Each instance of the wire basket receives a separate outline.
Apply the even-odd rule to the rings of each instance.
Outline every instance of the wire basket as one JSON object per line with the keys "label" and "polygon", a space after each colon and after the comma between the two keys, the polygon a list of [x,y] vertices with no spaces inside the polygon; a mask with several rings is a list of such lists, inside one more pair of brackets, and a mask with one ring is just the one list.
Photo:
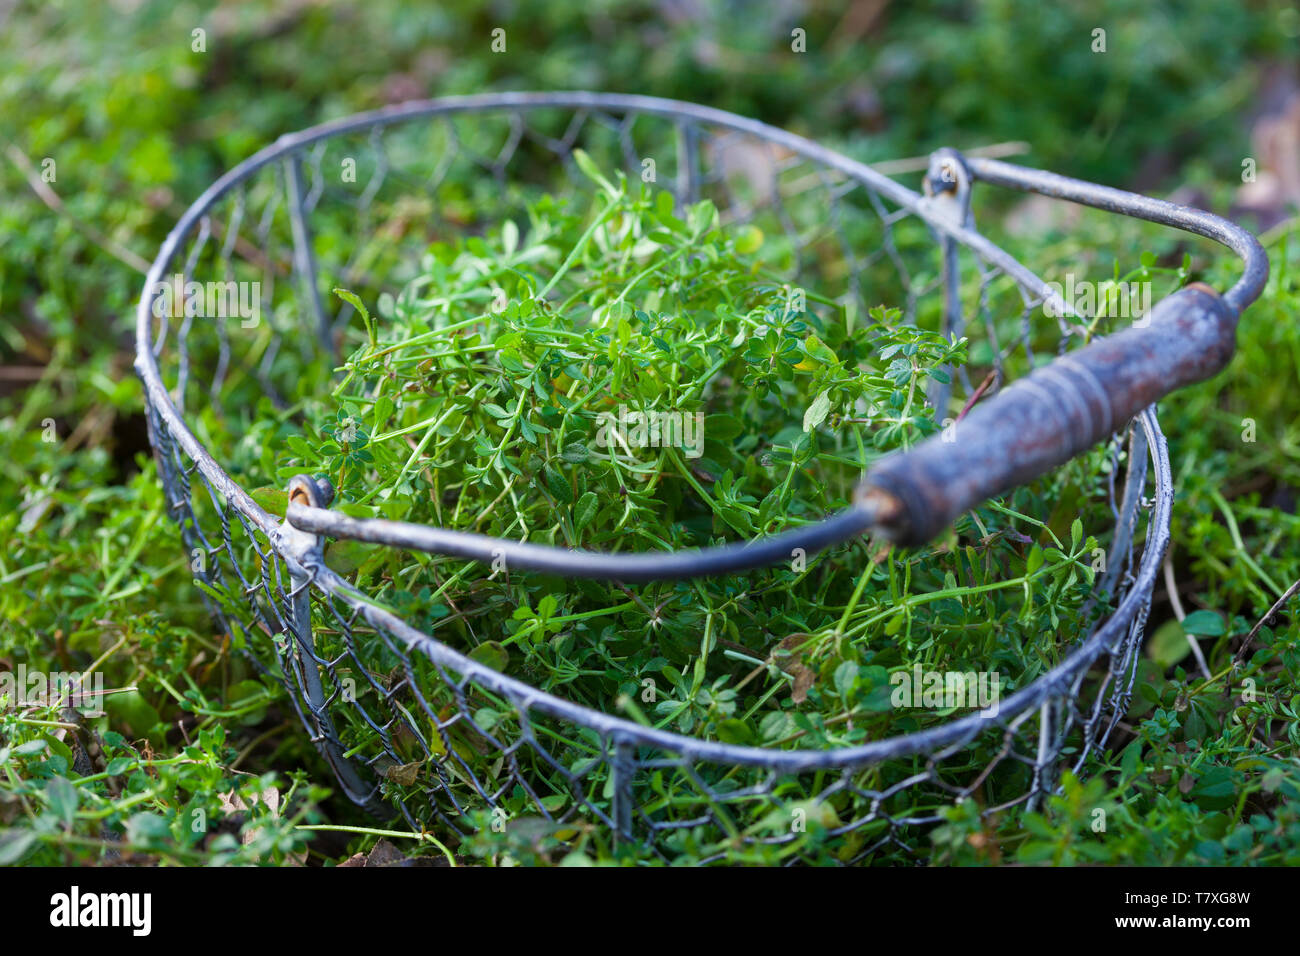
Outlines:
{"label": "wire basket", "polygon": [[[475,95],[404,104],[287,135],[220,178],[187,210],[155,258],[139,307],[136,368],[145,385],[150,433],[168,502],[217,625],[263,672],[278,681],[347,796],[364,807],[460,838],[513,829],[518,838],[565,847],[587,838],[652,859],[791,861],[814,857],[803,821],[812,814],[819,846],[840,862],[920,854],[924,832],[963,804],[981,816],[1039,804],[1067,768],[1082,775],[1128,709],[1147,611],[1169,536],[1173,478],[1153,402],[1174,389],[1212,376],[1231,358],[1237,315],[1260,293],[1268,264],[1254,238],[1221,218],[1173,204],[944,149],[931,156],[919,193],[869,167],[781,129],[697,105],[638,96],[559,93]],[[843,512],[758,542],[669,554],[593,554],[343,514],[327,482],[295,477],[278,515],[259,503],[236,467],[241,441],[276,440],[248,417],[252,394],[266,395],[291,419],[293,387],[304,367],[332,363],[352,307],[328,308],[326,290],[339,285],[388,292],[411,275],[432,229],[472,232],[512,214],[530,189],[582,188],[572,155],[576,147],[639,178],[652,158],[656,182],[680,203],[711,198],[726,221],[755,223],[785,243],[788,280],[815,285],[865,313],[872,299],[900,302],[906,319],[980,340],[984,364],[1016,383],[973,405],[958,442],[936,437],[873,465]],[[506,675],[408,623],[328,567],[325,538],[366,541],[478,561],[503,560],[507,568],[636,582],[748,571],[857,540],[866,532],[902,544],[923,544],[987,498],[1022,485],[1099,445],[1100,482],[1114,519],[1096,595],[1110,612],[1054,666],[1001,701],[995,712],[970,713],[917,732],[824,749],[764,747],[693,737],[585,707]],[[1222,296],[1200,284],[1175,292],[1129,329],[1094,341],[1070,302],[975,229],[969,200],[977,182],[1054,197],[1182,229],[1223,243],[1246,260],[1243,278]],[[263,321],[252,327],[157,306],[169,282],[257,283]],[[964,369],[951,386],[936,381],[929,401],[942,410],[958,395],[979,398]]]}

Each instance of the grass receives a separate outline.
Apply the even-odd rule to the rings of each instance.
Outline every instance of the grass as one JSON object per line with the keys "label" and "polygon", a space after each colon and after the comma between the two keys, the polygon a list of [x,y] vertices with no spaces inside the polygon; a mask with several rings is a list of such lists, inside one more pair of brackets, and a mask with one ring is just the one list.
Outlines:
{"label": "grass", "polygon": [[[13,74],[1,93],[0,134],[39,166],[56,157],[64,214],[49,210],[13,161],[0,171],[0,300],[5,380],[0,406],[0,663],[50,671],[98,667],[109,689],[106,716],[86,721],[49,702],[0,706],[0,862],[338,862],[384,838],[422,856],[577,863],[614,855],[594,834],[569,842],[490,827],[466,845],[360,818],[337,794],[281,696],[269,691],[212,626],[164,508],[129,367],[128,313],[142,281],[128,263],[154,250],[177,211],[223,168],[308,118],[281,78],[292,73],[313,117],[377,103],[376,57],[319,57],[319,49],[388,49],[412,31],[385,29],[401,8],[375,3],[361,26],[310,12],[270,62],[200,61],[142,21],[105,14],[50,47],[31,41],[65,13],[24,8],[4,32]],[[1297,237],[1290,221],[1266,238],[1274,270],[1266,292],[1241,323],[1238,359],[1217,381],[1173,395],[1161,408],[1178,488],[1169,586],[1158,590],[1135,700],[1116,751],[1036,811],[980,818],[969,801],[922,841],[922,857],[939,863],[1080,862],[1291,864],[1300,852],[1296,629],[1292,612],[1256,626],[1300,575],[1297,370]],[[979,520],[1035,540],[1044,563],[1029,571],[1033,545],[1003,536],[947,583],[942,562],[894,553],[864,575],[837,569],[815,601],[739,609],[735,595],[696,592],[666,608],[664,664],[616,652],[611,676],[598,639],[566,642],[563,630],[611,621],[609,637],[642,632],[658,595],[564,592],[524,581],[489,583],[480,617],[438,603],[477,572],[447,573],[427,592],[407,584],[442,572],[433,560],[392,569],[365,551],[336,546],[330,562],[381,586],[405,613],[424,616],[466,649],[491,619],[510,668],[561,692],[607,706],[651,675],[671,699],[644,719],[714,737],[828,746],[849,739],[844,713],[869,711],[881,669],[962,649],[1020,672],[1051,661],[1028,654],[1036,631],[1069,618],[1086,576],[1072,525],[1078,507],[1054,511],[1048,484],[1014,507],[1048,528],[987,508]],[[719,410],[756,436],[790,432],[768,466],[748,470],[716,451],[714,478],[733,472],[724,494],[670,453],[586,469],[588,486],[508,488],[509,467],[545,456],[562,478],[575,475],[534,391],[478,423],[485,434],[508,436],[486,454],[448,434],[438,393],[382,416],[369,370],[400,359],[483,372],[481,389],[515,380],[496,350],[472,352],[441,326],[422,342],[384,340],[396,318],[414,331],[431,311],[394,312],[361,288],[355,291],[380,320],[349,342],[364,360],[330,406],[313,409],[297,460],[260,461],[269,490],[283,488],[281,469],[319,466],[358,507],[419,517],[420,454],[461,452],[480,471],[454,479],[489,503],[484,529],[519,534],[517,518],[561,543],[610,544],[618,527],[652,527],[644,547],[731,538],[817,515],[844,497],[837,477],[877,450],[910,441],[933,423],[905,396],[941,361],[883,312],[873,339],[816,300],[769,338],[750,336],[741,364],[711,374],[753,375],[750,403]],[[1128,181],[1144,151],[1194,128],[1209,146],[1189,179],[1225,209],[1231,192],[1212,170],[1238,166],[1233,119],[1249,92],[1205,68],[1199,44],[1231,35],[1231,57],[1287,56],[1278,6],[1238,12],[1208,30],[1209,5],[1195,5],[1169,49],[1148,43],[1158,17],[1124,28],[1109,60],[1060,55],[1077,24],[1060,12],[1036,49],[984,19],[899,15],[893,56],[871,61],[898,126],[868,142],[843,141],[865,159],[925,151],[917,129],[950,138],[899,100],[927,89],[986,91],[959,106],[957,126],[993,139],[1032,137],[1044,152],[1029,161],[1115,183]],[[808,73],[773,56],[745,88],[698,65],[688,37],[674,36],[667,63],[644,64],[643,44],[621,38],[609,51],[611,78],[582,51],[584,31],[561,30],[563,49],[527,68],[519,58],[458,57],[448,89],[497,84],[611,88],[624,78],[828,137],[846,107],[806,76],[847,91],[863,62],[848,53]],[[653,356],[660,312],[647,298],[678,259],[629,286],[626,349],[598,371],[599,346],[575,323],[564,340],[535,337],[556,325],[534,314],[496,315],[492,341],[510,334],[527,372],[559,351],[625,386],[637,352]],[[1088,219],[1068,232],[998,240],[1031,265],[1048,258],[1105,277],[1153,247],[1162,264],[1181,261],[1175,241]],[[808,726],[778,726],[791,677],[764,654],[769,634],[792,629],[778,614],[825,638],[798,650],[815,680]],[[565,298],[595,274],[627,289],[637,273],[564,256],[536,267],[534,285],[514,301]],[[734,258],[735,331],[753,308],[787,311],[775,287],[747,274],[746,236],[713,239]],[[903,391],[892,431],[844,421],[852,387],[881,399]],[[607,501],[615,467],[656,484],[615,512],[579,503]],[[135,53],[82,83],[57,82],[60,73],[118,47]],[[981,62],[1014,92],[1060,77],[1032,106],[987,93]],[[696,381],[720,359],[716,340],[701,332],[688,363]],[[582,209],[553,248],[571,250],[600,212]],[[1189,276],[1225,286],[1232,271],[1200,255]],[[494,235],[487,250],[443,250],[500,260],[507,239]],[[368,462],[337,438],[367,431]],[[1100,82],[1107,109],[1075,102]],[[680,404],[690,380],[649,397]],[[414,48],[392,50],[398,64],[418,72]],[[665,500],[685,520],[676,532],[660,516]],[[1186,633],[1197,636],[1209,677],[1193,661]],[[905,371],[885,349],[915,345]],[[1075,150],[1068,130],[1090,129],[1086,151]],[[1126,42],[1163,53],[1123,58]],[[588,428],[590,407],[560,417]],[[839,449],[831,438],[842,431],[862,437]],[[781,422],[762,399],[786,399]],[[839,359],[822,363],[811,334]],[[1091,458],[1061,480],[1096,471]],[[467,502],[455,522],[479,517]],[[265,16],[233,29],[255,33]],[[1248,76],[1236,61],[1221,76]],[[369,487],[366,468],[389,479]]]}

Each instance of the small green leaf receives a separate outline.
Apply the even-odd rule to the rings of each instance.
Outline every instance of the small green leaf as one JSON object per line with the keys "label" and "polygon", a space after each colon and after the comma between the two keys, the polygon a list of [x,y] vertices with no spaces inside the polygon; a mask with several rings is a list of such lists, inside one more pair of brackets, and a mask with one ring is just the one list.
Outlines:
{"label": "small green leaf", "polygon": [[733,416],[724,414],[711,414],[704,419],[704,434],[710,440],[725,442],[735,438],[744,432],[744,424],[738,419]]}
{"label": "small green leaf", "polygon": [[247,679],[231,685],[226,694],[226,699],[231,702],[240,704],[240,714],[234,719],[246,726],[255,726],[265,719],[270,700],[266,687],[255,679]]}
{"label": "small green leaf", "polygon": [[838,665],[833,674],[833,681],[837,691],[843,700],[847,703],[851,692],[856,683],[858,675],[858,665],[851,661],[845,661]]}
{"label": "small green leaf", "polygon": [[1177,621],[1168,621],[1157,629],[1147,641],[1146,650],[1147,656],[1157,664],[1162,671],[1180,662],[1192,652],[1186,633]]}
{"label": "small green leaf", "polygon": [[360,315],[367,332],[372,347],[377,343],[377,339],[369,311],[359,297],[346,289],[334,288],[333,293],[354,307]]}
{"label": "small green leaf", "polygon": [[758,251],[764,240],[764,235],[761,229],[751,224],[744,226],[737,231],[734,246],[736,252],[742,255],[748,255]]}
{"label": "small green leaf", "polygon": [[471,650],[468,656],[479,663],[499,672],[504,672],[508,666],[509,658],[509,651],[505,646],[494,640],[484,642]]}
{"label": "small green leaf", "polygon": [[361,319],[365,324],[369,325],[370,321],[370,311],[361,300],[360,296],[345,289],[335,289],[334,294],[360,313]]}
{"label": "small green leaf", "polygon": [[588,491],[580,497],[574,507],[574,526],[577,531],[583,530],[594,518],[598,510],[599,504],[598,496],[593,491]]}
{"label": "small green leaf", "polygon": [[1196,780],[1188,794],[1191,799],[1204,810],[1224,810],[1236,803],[1236,774],[1228,767],[1212,766]]}
{"label": "small green leaf", "polygon": [[824,422],[829,413],[831,406],[829,389],[820,393],[806,411],[803,420],[803,431],[810,433]]}
{"label": "small green leaf", "polygon": [[1124,751],[1121,760],[1121,771],[1126,778],[1135,777],[1141,767],[1141,761],[1143,742],[1140,738],[1132,742]]}
{"label": "small green leaf", "polygon": [[70,826],[74,821],[76,812],[80,802],[80,793],[76,786],[63,776],[55,776],[49,780],[45,787],[45,796],[51,808],[55,814],[65,826]]}
{"label": "small green leaf", "polygon": [[338,574],[346,576],[355,572],[375,551],[374,547],[358,541],[345,539],[332,542],[325,549],[325,557],[327,565]]}
{"label": "small green leaf", "polygon": [[1197,610],[1187,615],[1182,623],[1183,630],[1190,634],[1209,637],[1222,636],[1226,631],[1224,621],[1218,613],[1208,610]]}
{"label": "small green leaf", "polygon": [[146,844],[165,841],[170,838],[170,829],[166,819],[159,814],[148,812],[141,812],[133,815],[127,820],[126,827],[127,839],[133,843]]}
{"label": "small green leaf", "polygon": [[259,506],[272,515],[283,516],[287,509],[287,493],[284,489],[272,487],[262,487],[251,490],[250,495]]}
{"label": "small green leaf", "polygon": [[591,451],[586,445],[579,443],[571,443],[566,445],[560,456],[566,461],[572,463],[582,463],[588,461],[591,456]]}
{"label": "small green leaf", "polygon": [[728,718],[717,722],[717,737],[724,743],[738,745],[746,745],[754,743],[755,739],[754,732],[746,722],[737,718]]}
{"label": "small green leaf", "polygon": [[839,360],[835,352],[822,342],[818,336],[810,334],[804,342],[804,348],[809,356],[826,365],[837,365]]}
{"label": "small green leaf", "polygon": [[588,178],[597,184],[612,197],[617,196],[618,191],[603,174],[592,158],[584,150],[575,148],[572,152],[572,156],[580,171]]}
{"label": "small green leaf", "polygon": [[7,866],[19,862],[38,839],[38,835],[30,829],[0,829],[0,866]]}
{"label": "small green leaf", "polygon": [[547,486],[553,496],[560,502],[567,504],[574,502],[573,489],[568,480],[553,466],[545,465],[543,471]]}
{"label": "small green leaf", "polygon": [[537,616],[543,618],[548,618],[554,615],[558,608],[558,601],[555,596],[551,594],[546,594],[540,601],[537,608]]}
{"label": "small green leaf", "polygon": [[693,233],[699,234],[707,231],[716,223],[718,215],[715,205],[709,200],[704,200],[691,207],[688,216],[688,223]]}

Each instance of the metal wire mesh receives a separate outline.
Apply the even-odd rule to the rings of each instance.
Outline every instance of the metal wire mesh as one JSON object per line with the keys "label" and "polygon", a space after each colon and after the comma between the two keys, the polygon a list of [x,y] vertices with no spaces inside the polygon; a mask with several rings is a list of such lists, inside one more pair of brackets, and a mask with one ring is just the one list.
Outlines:
{"label": "metal wire mesh", "polygon": [[[835,859],[853,863],[888,851],[916,855],[926,830],[953,804],[970,798],[985,814],[1036,801],[1056,787],[1063,767],[1082,772],[1127,710],[1149,598],[1167,539],[1173,485],[1154,407],[1109,445],[1104,481],[1115,520],[1106,575],[1097,589],[1110,602],[1111,614],[1058,664],[1002,701],[996,717],[974,714],[913,734],[841,746],[789,749],[729,745],[647,727],[566,701],[492,669],[410,624],[328,568],[316,540],[269,513],[248,491],[276,477],[256,473],[244,444],[278,441],[293,429],[293,388],[305,368],[329,362],[352,308],[330,306],[322,290],[344,285],[367,297],[398,290],[414,276],[430,239],[481,230],[516,212],[533,189],[580,188],[571,153],[579,145],[600,162],[642,179],[647,170],[681,202],[710,197],[728,222],[753,222],[781,242],[788,280],[813,286],[862,313],[877,301],[901,302],[908,321],[973,337],[972,363],[1013,379],[1035,365],[1035,351],[1068,349],[1078,324],[1037,320],[1047,288],[1032,273],[932,201],[810,142],[717,111],[636,97],[561,94],[478,97],[419,104],[339,122],[282,140],[218,181],[187,213],[156,260],[149,281],[259,282],[261,319],[254,327],[157,310],[150,290],[142,302],[141,374],[147,385],[150,430],[169,504],[218,627],[279,683],[349,798],[380,813],[397,811],[415,829],[437,825],[463,835],[508,827],[541,846],[588,837],[669,859],[796,861],[812,851],[795,821],[812,814]],[[951,387],[969,397],[973,383],[964,368]],[[278,412],[270,422],[258,407],[264,396]]]}

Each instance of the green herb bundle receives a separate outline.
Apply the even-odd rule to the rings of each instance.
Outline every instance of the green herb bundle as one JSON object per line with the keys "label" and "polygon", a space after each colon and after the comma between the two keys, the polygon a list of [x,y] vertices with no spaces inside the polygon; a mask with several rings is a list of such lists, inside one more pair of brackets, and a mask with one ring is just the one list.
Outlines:
{"label": "green herb bundle", "polygon": [[[537,198],[520,221],[504,220],[485,234],[429,247],[416,277],[397,296],[379,296],[373,311],[350,290],[335,291],[357,311],[354,346],[327,401],[307,405],[311,429],[290,439],[280,476],[308,470],[333,481],[341,509],[569,548],[629,551],[694,548],[778,532],[843,508],[866,464],[887,451],[910,445],[941,428],[924,399],[927,384],[966,362],[966,344],[902,322],[897,310],[880,305],[861,318],[841,301],[782,281],[772,265],[781,247],[754,226],[724,228],[710,202],[678,210],[669,194],[609,180],[583,156],[579,163],[596,186],[585,199]],[[896,699],[891,674],[925,671],[997,672],[1004,695],[1058,661],[1069,640],[1085,631],[1096,541],[1084,535],[1084,513],[1106,508],[1099,457],[964,518],[947,538],[923,550],[899,551],[865,539],[821,555],[792,555],[789,564],[733,577],[628,587],[606,582],[567,580],[345,541],[330,543],[325,560],[377,602],[482,662],[576,703],[700,738],[773,747],[833,748],[918,729],[953,717],[953,708]],[[513,718],[507,705],[485,698],[473,703],[475,722],[486,732]],[[413,751],[389,781],[417,788],[432,770]],[[380,674],[397,663],[378,640],[370,649]],[[344,742],[361,748],[375,733],[360,721]],[[1054,503],[1064,498],[1073,508],[1058,538]]]}

